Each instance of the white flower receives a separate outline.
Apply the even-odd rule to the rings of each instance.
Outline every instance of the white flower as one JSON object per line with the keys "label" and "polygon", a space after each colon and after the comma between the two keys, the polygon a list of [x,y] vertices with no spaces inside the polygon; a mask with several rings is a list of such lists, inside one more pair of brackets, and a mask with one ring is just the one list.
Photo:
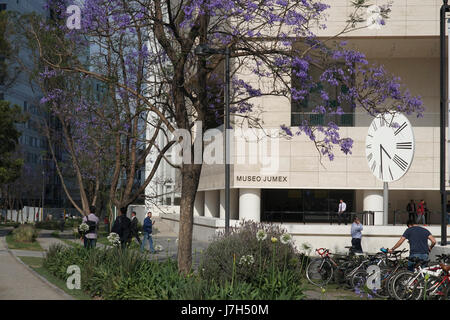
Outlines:
{"label": "white flower", "polygon": [[120,238],[118,234],[113,232],[111,232],[107,238],[110,244],[114,246],[119,246],[120,244]]}
{"label": "white flower", "polygon": [[245,255],[240,258],[239,265],[252,265],[254,262],[254,257],[251,255]]}
{"label": "white flower", "polygon": [[262,230],[258,230],[257,234],[256,232],[256,237],[258,241],[264,241],[267,237],[267,235],[265,231],[261,229]]}
{"label": "white flower", "polygon": [[292,240],[292,236],[288,233],[283,234],[280,238],[280,241],[284,244],[289,244]]}
{"label": "white flower", "polygon": [[158,244],[159,245],[155,245],[155,250],[158,251],[163,251],[163,247],[162,246]]}
{"label": "white flower", "polygon": [[89,232],[89,226],[84,222],[79,226],[79,230],[83,233],[87,232],[88,230]]}

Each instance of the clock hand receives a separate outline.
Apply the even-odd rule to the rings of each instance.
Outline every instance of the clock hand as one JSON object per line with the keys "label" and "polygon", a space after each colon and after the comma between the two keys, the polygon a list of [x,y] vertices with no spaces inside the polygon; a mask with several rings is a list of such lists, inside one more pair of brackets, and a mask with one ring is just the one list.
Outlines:
{"label": "clock hand", "polygon": [[383,169],[382,154],[382,150],[383,148],[381,144],[380,145],[380,163],[381,161],[380,166],[381,174],[381,178],[383,178]]}
{"label": "clock hand", "polygon": [[393,159],[391,157],[384,148],[383,148],[381,144],[380,143],[380,148],[384,151],[389,158],[389,159]]}

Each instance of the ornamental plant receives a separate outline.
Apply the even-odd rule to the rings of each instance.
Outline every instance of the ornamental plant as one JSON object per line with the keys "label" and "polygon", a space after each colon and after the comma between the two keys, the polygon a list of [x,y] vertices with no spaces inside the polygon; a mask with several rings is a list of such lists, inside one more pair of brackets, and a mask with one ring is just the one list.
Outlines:
{"label": "ornamental plant", "polygon": [[83,234],[87,232],[88,230],[89,232],[89,225],[88,227],[87,223],[83,222],[84,223],[81,223],[79,227],[78,227],[81,233],[83,233]]}
{"label": "ornamental plant", "polygon": [[[285,232],[280,226],[272,225],[268,225],[251,221],[242,221],[238,227],[232,228],[229,234],[222,233],[217,236],[203,253],[201,262],[199,268],[199,276],[207,281],[213,281],[223,284],[227,282],[231,282],[231,277],[234,273],[236,281],[245,281],[259,286],[264,284],[264,277],[273,278],[273,274],[278,272],[293,270],[298,273],[299,261],[299,255],[292,242],[284,244],[280,242],[272,243],[271,238],[279,239]],[[266,234],[266,237],[261,237],[262,234]],[[233,265],[234,258],[237,262]]]}
{"label": "ornamental plant", "polygon": [[116,233],[112,232],[108,235],[107,239],[112,246],[116,247],[120,246],[120,236]]}

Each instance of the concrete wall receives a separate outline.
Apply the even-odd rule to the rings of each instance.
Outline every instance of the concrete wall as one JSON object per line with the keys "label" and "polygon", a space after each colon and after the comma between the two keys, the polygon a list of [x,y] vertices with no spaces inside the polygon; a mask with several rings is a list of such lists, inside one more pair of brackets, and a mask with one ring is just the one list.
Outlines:
{"label": "concrete wall", "polygon": [[[281,224],[287,232],[292,235],[296,246],[302,252],[305,244],[312,248],[309,254],[314,255],[315,248],[327,248],[334,253],[344,253],[348,251],[345,246],[351,246],[350,225],[333,226],[322,224]],[[374,253],[379,252],[380,248],[390,248],[396,244],[406,229],[406,226],[364,226],[362,242],[362,247],[364,252]],[[224,220],[215,218],[199,217],[194,217],[193,238],[197,240],[210,241],[219,233],[224,231]],[[178,231],[179,215],[166,215],[161,217],[163,221],[171,226],[174,232]],[[426,227],[433,235],[439,244],[440,240],[440,226],[433,226],[431,227]],[[432,253],[433,256],[449,250],[450,246],[444,247],[436,246]],[[239,220],[230,220],[230,226],[234,227],[239,225]],[[410,249],[406,240],[399,249]],[[447,226],[448,232],[450,228]]]}
{"label": "concrete wall", "polygon": [[[351,33],[352,36],[427,36],[439,34],[439,10],[443,2],[439,0],[394,0],[391,9],[390,18],[386,21],[386,25],[378,29],[373,28],[371,29],[366,28]],[[331,36],[341,31],[350,13],[353,12],[353,8],[350,4],[352,0],[324,0],[323,2],[332,6],[326,12],[327,16],[326,29],[322,30],[315,28],[316,34],[323,36]],[[383,5],[389,2],[386,0],[370,2],[373,4]],[[367,26],[364,22],[361,26]],[[363,15],[366,12],[362,11]]]}

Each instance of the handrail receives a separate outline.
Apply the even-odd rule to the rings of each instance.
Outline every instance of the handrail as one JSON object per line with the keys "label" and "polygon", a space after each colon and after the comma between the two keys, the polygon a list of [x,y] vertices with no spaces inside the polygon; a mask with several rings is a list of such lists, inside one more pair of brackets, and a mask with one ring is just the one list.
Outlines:
{"label": "handrail", "polygon": [[[312,216],[316,215],[318,216],[322,216],[326,215],[326,218],[330,224],[333,224],[333,218],[337,217],[338,213],[334,211],[296,211],[292,210],[276,211],[264,211],[264,213],[270,220],[274,221],[274,215],[278,213],[280,220],[281,224],[286,221],[286,215],[292,214],[296,214],[300,216],[300,219],[295,222],[300,222],[306,224],[307,220],[307,216]],[[374,225],[374,211],[364,211],[362,212],[345,212],[346,217],[344,219],[351,223],[352,217],[356,215],[360,217],[361,222],[366,225]],[[364,219],[364,217],[370,215],[372,219]]]}

